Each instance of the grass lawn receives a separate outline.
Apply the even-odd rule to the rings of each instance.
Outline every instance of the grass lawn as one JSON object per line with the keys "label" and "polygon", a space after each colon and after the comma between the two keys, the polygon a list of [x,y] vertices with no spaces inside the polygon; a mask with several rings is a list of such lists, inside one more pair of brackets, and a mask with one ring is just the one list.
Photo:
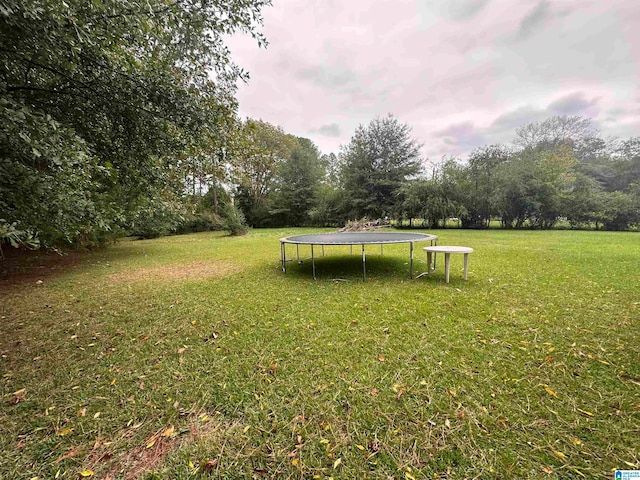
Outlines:
{"label": "grass lawn", "polygon": [[[148,241],[123,241],[111,248],[79,256],[76,264],[42,276],[0,283],[0,478],[208,478],[550,478],[613,478],[613,469],[640,469],[640,233],[439,230],[440,244],[472,246],[468,282],[461,280],[462,255],[452,255],[451,284],[445,284],[442,257],[432,278],[408,279],[408,245],[386,246],[382,258],[377,247],[368,248],[366,284],[361,281],[361,257],[347,247],[327,247],[327,256],[317,261],[318,281],[311,279],[311,264],[290,262],[286,276],[280,269],[280,236],[319,230],[255,230],[245,237],[229,238],[216,233],[170,237]],[[416,271],[426,271],[426,257],[419,248],[416,253]]]}

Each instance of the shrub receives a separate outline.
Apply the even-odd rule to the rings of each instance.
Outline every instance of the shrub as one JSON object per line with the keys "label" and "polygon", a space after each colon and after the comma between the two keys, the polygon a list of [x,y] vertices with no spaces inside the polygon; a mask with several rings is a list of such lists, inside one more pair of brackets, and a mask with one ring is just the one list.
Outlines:
{"label": "shrub", "polygon": [[176,200],[165,200],[155,201],[149,200],[147,204],[139,209],[131,223],[131,235],[144,239],[155,238],[172,233],[176,233],[180,225],[184,222],[187,217],[188,212],[184,204]]}
{"label": "shrub", "polygon": [[238,236],[246,234],[248,230],[244,215],[236,206],[229,204],[224,207],[223,212],[223,226],[225,230],[229,232],[230,235],[234,236]]}

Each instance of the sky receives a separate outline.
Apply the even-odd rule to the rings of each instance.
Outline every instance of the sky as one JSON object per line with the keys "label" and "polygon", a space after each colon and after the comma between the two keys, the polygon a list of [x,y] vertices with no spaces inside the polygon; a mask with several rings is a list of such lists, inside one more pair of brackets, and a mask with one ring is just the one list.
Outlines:
{"label": "sky", "polygon": [[263,9],[264,23],[262,30],[270,45],[262,49],[248,36],[235,35],[229,42],[233,60],[250,74],[250,81],[238,85],[239,116],[260,119],[281,127],[288,133],[311,139],[323,153],[339,153],[341,144],[346,146],[358,125],[366,125],[374,118],[391,114],[412,128],[411,135],[422,144],[423,157],[433,162],[449,154],[463,158],[475,147],[512,141],[517,127],[557,115],[580,115],[592,119],[592,124],[605,136],[640,137],[640,0],[273,0],[273,6]]}

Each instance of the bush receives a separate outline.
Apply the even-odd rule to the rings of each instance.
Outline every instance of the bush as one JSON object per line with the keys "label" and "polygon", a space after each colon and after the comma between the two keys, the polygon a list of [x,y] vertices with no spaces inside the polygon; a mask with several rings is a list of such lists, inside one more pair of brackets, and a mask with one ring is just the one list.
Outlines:
{"label": "bush", "polygon": [[177,200],[165,200],[155,201],[149,200],[147,204],[139,209],[131,223],[131,235],[144,239],[155,238],[172,233],[176,233],[179,227],[185,220],[188,214],[186,206]]}
{"label": "bush", "polygon": [[224,207],[223,212],[223,218],[224,216],[223,224],[224,230],[228,231],[231,236],[238,236],[246,234],[248,230],[244,215],[236,206],[229,204]]}
{"label": "bush", "polygon": [[204,210],[202,211],[197,211],[193,214],[189,214],[177,228],[176,233],[181,234],[199,232],[225,230],[223,225],[224,221],[222,217],[208,210]]}

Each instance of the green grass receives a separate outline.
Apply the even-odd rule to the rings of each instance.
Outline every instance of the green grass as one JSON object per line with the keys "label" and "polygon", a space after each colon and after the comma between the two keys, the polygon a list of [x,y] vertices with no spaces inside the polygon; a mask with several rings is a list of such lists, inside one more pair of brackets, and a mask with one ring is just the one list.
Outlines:
{"label": "green grass", "polygon": [[[439,230],[440,244],[473,246],[468,281],[461,280],[462,256],[452,256],[451,284],[445,284],[441,258],[432,278],[408,279],[408,245],[368,249],[366,283],[361,282],[361,258],[346,247],[332,247],[317,261],[318,281],[311,279],[311,262],[289,262],[286,276],[279,268],[279,237],[318,230],[255,230],[245,237],[231,238],[215,234],[199,234],[146,241],[124,241],[109,249],[85,255],[78,266],[44,280],[44,285],[17,285],[0,292],[0,478],[78,478],[81,471],[92,470],[95,478],[451,478],[613,478],[612,469],[640,467],[640,237],[634,233]],[[425,271],[426,256],[417,249],[415,270]]]}

